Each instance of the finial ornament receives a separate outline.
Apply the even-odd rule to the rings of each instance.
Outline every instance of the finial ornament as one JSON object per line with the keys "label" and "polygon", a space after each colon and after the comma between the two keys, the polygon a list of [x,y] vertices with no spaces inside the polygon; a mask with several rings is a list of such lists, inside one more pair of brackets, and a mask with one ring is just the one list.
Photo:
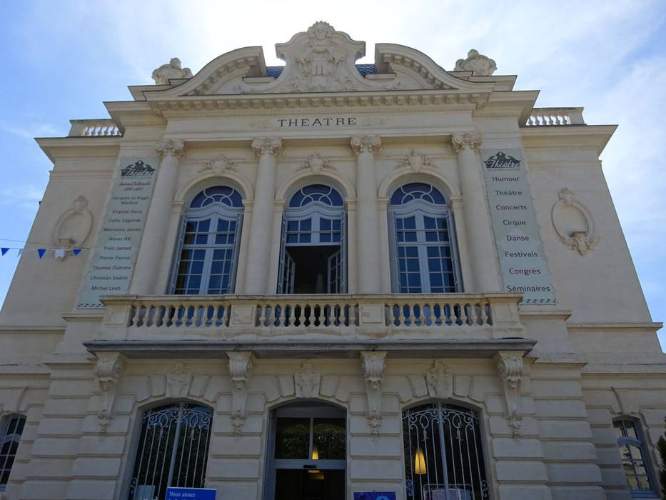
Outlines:
{"label": "finial ornament", "polygon": [[182,140],[174,139],[167,139],[158,146],[156,150],[163,158],[171,156],[179,158],[183,155],[184,151],[184,143]]}
{"label": "finial ornament", "polygon": [[193,76],[190,68],[182,68],[181,62],[179,58],[172,58],[169,63],[160,66],[153,71],[152,77],[156,84],[159,85],[170,84],[169,79],[175,79],[190,78]]}
{"label": "finial ornament", "polygon": [[254,151],[257,156],[260,157],[266,155],[277,155],[281,149],[282,145],[282,142],[280,138],[262,137],[264,138],[257,138],[252,141],[251,147]]}
{"label": "finial ornament", "polygon": [[455,71],[471,71],[476,76],[490,76],[496,71],[497,67],[494,60],[486,56],[481,54],[476,49],[471,49],[468,54],[466,59],[460,59],[456,62]]}
{"label": "finial ornament", "polygon": [[466,149],[474,150],[478,150],[480,146],[482,141],[481,136],[476,130],[472,132],[468,132],[453,134],[451,138],[451,142],[453,147],[456,152],[460,152]]}
{"label": "finial ornament", "polygon": [[351,138],[350,145],[353,151],[357,154],[368,152],[371,153],[379,151],[381,147],[381,140],[379,136],[355,136]]}

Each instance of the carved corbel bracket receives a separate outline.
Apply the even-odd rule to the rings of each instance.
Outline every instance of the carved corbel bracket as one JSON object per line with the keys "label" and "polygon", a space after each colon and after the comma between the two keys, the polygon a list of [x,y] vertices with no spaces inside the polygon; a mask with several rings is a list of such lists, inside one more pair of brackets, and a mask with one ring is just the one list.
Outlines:
{"label": "carved corbel bracket", "polygon": [[302,398],[313,398],[319,396],[321,380],[321,375],[313,366],[311,362],[305,361],[294,375],[294,384],[296,396]]}
{"label": "carved corbel bracket", "polygon": [[100,390],[100,399],[98,413],[98,421],[102,431],[105,431],[109,424],[112,417],[112,412],[117,390],[117,384],[120,378],[125,365],[125,359],[123,355],[117,352],[101,352],[97,354],[97,362],[94,371]]}
{"label": "carved corbel bracket", "polygon": [[247,385],[254,359],[252,352],[228,352],[227,354],[229,361],[229,368],[232,384],[232,425],[236,434],[240,434],[244,422],[246,417]]}
{"label": "carved corbel bracket", "polygon": [[469,150],[478,151],[481,145],[482,140],[481,135],[478,131],[469,131],[471,132],[458,133],[451,135],[451,143],[455,151],[459,153],[465,150]]}
{"label": "carved corbel bracket", "polygon": [[513,436],[517,438],[521,423],[521,417],[519,413],[520,407],[520,396],[523,377],[523,353],[518,351],[501,351],[496,354],[495,358],[497,365],[498,374],[502,382],[505,399],[506,409],[506,417],[513,432]]}
{"label": "carved corbel bracket", "polygon": [[452,389],[452,375],[450,374],[447,366],[443,360],[434,360],[432,365],[426,372],[425,377],[427,390],[430,397],[437,398],[447,398],[451,397]]}
{"label": "carved corbel bracket", "polygon": [[317,153],[316,153],[309,156],[305,161],[303,166],[300,170],[306,170],[310,171],[313,175],[318,175],[323,172],[330,171],[335,171],[335,168],[331,165],[330,161],[323,158]]}
{"label": "carved corbel bracket", "polygon": [[213,174],[222,176],[228,173],[237,173],[236,163],[222,154],[221,156],[213,160],[205,161],[198,170],[198,173],[203,174]]}
{"label": "carved corbel bracket", "polygon": [[367,418],[372,434],[378,434],[382,419],[382,387],[384,372],[386,352],[366,351],[361,352],[362,367],[366,385],[366,389],[368,409]]}
{"label": "carved corbel bracket", "polygon": [[357,154],[366,153],[373,153],[378,151],[381,147],[381,138],[378,136],[353,136],[350,142],[350,146],[353,152]]}

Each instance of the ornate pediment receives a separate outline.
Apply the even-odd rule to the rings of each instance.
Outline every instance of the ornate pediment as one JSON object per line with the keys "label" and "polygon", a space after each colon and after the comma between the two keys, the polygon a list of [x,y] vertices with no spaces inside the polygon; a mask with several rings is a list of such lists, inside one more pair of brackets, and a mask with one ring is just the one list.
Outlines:
{"label": "ornate pediment", "polygon": [[375,64],[356,65],[357,60],[365,55],[365,42],[353,40],[348,34],[336,30],[326,22],[318,21],[306,31],[295,34],[288,42],[276,44],[276,55],[287,63],[280,67],[266,67],[261,47],[250,47],[230,52],[215,59],[189,80],[167,89],[150,92],[149,100],[176,97],[266,94],[333,93],[360,91],[423,90],[447,90],[471,92],[482,92],[490,90],[487,83],[472,82],[460,79],[446,71],[424,54],[408,47],[392,44],[376,44]]}

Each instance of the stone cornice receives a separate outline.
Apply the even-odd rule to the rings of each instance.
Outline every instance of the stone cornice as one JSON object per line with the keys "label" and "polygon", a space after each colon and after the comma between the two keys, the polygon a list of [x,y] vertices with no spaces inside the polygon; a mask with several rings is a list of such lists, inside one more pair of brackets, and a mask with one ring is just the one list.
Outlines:
{"label": "stone cornice", "polygon": [[162,97],[151,99],[146,103],[156,112],[160,113],[170,111],[244,109],[266,109],[341,108],[378,106],[385,107],[428,106],[436,105],[447,106],[468,106],[474,109],[481,109],[489,99],[489,92],[470,92],[458,90],[419,90],[415,91],[371,91],[281,94],[225,95],[190,96],[171,98]]}
{"label": "stone cornice", "polygon": [[617,128],[617,125],[581,125],[579,126],[545,127],[526,127],[520,128],[523,146],[526,151],[543,148],[548,149],[576,147],[579,148],[590,148],[595,150],[597,155],[601,154],[610,139]]}

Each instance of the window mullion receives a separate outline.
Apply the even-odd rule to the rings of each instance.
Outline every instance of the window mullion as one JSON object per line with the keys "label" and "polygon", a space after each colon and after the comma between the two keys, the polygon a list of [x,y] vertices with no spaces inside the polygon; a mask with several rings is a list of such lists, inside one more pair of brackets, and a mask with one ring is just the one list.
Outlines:
{"label": "window mullion", "polygon": [[428,264],[427,245],[425,235],[425,223],[423,214],[415,214],[415,221],[417,245],[419,260],[419,268],[422,287],[422,293],[431,293]]}

